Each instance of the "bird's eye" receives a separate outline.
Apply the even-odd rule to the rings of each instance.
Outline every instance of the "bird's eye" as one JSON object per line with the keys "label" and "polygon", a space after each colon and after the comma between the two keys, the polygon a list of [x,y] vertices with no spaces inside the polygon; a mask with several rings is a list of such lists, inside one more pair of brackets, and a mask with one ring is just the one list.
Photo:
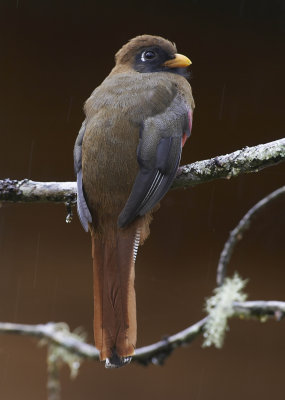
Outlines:
{"label": "bird's eye", "polygon": [[142,54],[141,59],[143,61],[151,60],[155,57],[155,53],[154,51],[146,50],[148,51],[144,51]]}

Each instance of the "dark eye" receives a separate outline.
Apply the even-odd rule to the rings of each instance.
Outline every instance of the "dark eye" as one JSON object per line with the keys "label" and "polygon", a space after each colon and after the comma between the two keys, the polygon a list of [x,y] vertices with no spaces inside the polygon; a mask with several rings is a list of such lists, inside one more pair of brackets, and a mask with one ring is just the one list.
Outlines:
{"label": "dark eye", "polygon": [[155,52],[150,50],[147,50],[143,52],[141,58],[142,61],[145,61],[153,59],[155,56]]}

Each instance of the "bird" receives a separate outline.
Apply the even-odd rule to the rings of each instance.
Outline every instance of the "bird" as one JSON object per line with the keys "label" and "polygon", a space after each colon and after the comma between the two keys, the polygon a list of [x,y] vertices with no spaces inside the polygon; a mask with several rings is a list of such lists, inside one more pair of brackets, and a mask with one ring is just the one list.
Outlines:
{"label": "bird", "polygon": [[195,107],[191,87],[187,79],[190,59],[178,53],[175,44],[162,37],[144,34],[136,37],[127,42],[115,55],[115,65],[111,72],[86,101],[84,106],[85,118],[74,145],[74,165],[77,178],[77,212],[84,230],[91,233],[93,265],[94,312],[94,341],[106,368],[117,368],[129,363],[135,353],[137,336],[136,301],[134,284],[135,274],[135,262],[138,249],[149,235],[149,226],[152,219],[152,214],[159,206],[159,202],[170,188],[178,170],[182,149],[191,132],[193,112]]}

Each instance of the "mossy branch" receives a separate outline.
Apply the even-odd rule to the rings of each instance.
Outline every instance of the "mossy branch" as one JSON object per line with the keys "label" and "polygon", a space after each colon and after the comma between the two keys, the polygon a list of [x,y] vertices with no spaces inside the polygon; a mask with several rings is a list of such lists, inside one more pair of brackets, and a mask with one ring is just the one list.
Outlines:
{"label": "mossy branch", "polygon": [[[96,347],[86,343],[74,333],[70,332],[67,325],[63,323],[51,323],[35,325],[29,325],[0,322],[0,334],[6,334],[21,335],[35,337],[39,339],[45,339],[45,343],[52,346],[61,348],[73,355],[77,355],[79,359],[99,360],[99,352]],[[150,345],[136,349],[136,353],[133,360],[141,364],[146,365],[151,363],[155,365],[162,365],[167,357],[171,354],[174,349],[190,343],[198,336],[203,333],[209,316],[201,320],[181,331]],[[280,321],[285,315],[285,302],[277,301],[245,301],[243,302],[235,302],[232,304],[234,312],[232,316],[259,319],[266,317],[273,317],[276,321]],[[71,369],[74,362],[78,363],[80,362],[72,357]],[[65,357],[65,362],[69,363]]]}
{"label": "mossy branch", "polygon": [[[247,173],[257,172],[263,169],[277,164],[285,160],[285,138],[251,147],[246,147],[229,154],[215,157],[207,160],[199,161],[180,167],[175,180],[171,189],[192,187],[199,184],[219,179],[229,179]],[[12,180],[8,178],[0,181],[0,202],[51,202],[72,204],[76,202],[76,182],[38,182],[26,179],[20,180]]]}

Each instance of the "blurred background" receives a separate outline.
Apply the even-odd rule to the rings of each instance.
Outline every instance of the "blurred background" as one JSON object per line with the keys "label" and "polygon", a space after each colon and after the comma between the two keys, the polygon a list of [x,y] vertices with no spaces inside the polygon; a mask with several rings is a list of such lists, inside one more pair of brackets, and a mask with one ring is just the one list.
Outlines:
{"label": "blurred background", "polygon": [[[0,0],[0,44],[1,52],[0,75],[0,177],[17,179],[28,178],[40,181],[74,181],[72,150],[83,116],[82,105],[92,91],[106,77],[113,66],[115,52],[132,37],[145,33],[161,35],[175,42],[179,52],[188,56],[192,61],[190,81],[196,105],[192,135],[185,148],[182,163],[188,163],[284,137],[285,0],[227,0],[127,1],[76,1]],[[204,316],[204,298],[210,296],[215,284],[216,267],[220,252],[229,232],[249,208],[265,195],[284,184],[285,164],[258,173],[206,184],[188,190],[172,191],[163,200],[151,226],[151,236],[137,254],[136,281],[138,317],[138,346],[146,345],[186,327]],[[284,399],[285,323],[231,320],[224,347],[220,350],[201,348],[201,337],[188,347],[176,350],[163,367],[150,366],[146,368],[133,363],[129,367],[114,371],[106,371],[103,364],[84,362],[76,380],[71,382],[67,366],[61,371],[62,399],[143,399],[148,398],[208,400],[223,399]],[[90,238],[82,229],[76,215],[70,225],[65,224],[66,211],[64,205],[42,204],[2,204],[0,211],[0,321],[34,324],[65,320],[73,329],[81,325],[88,335],[88,341],[92,344],[92,268]],[[285,300],[284,285],[284,200],[279,199],[263,212],[237,248],[229,269],[229,274],[238,271],[243,278],[249,278],[247,289],[250,299]],[[34,339],[15,336],[0,336],[0,398],[5,400],[46,399],[46,349],[38,347]]]}

